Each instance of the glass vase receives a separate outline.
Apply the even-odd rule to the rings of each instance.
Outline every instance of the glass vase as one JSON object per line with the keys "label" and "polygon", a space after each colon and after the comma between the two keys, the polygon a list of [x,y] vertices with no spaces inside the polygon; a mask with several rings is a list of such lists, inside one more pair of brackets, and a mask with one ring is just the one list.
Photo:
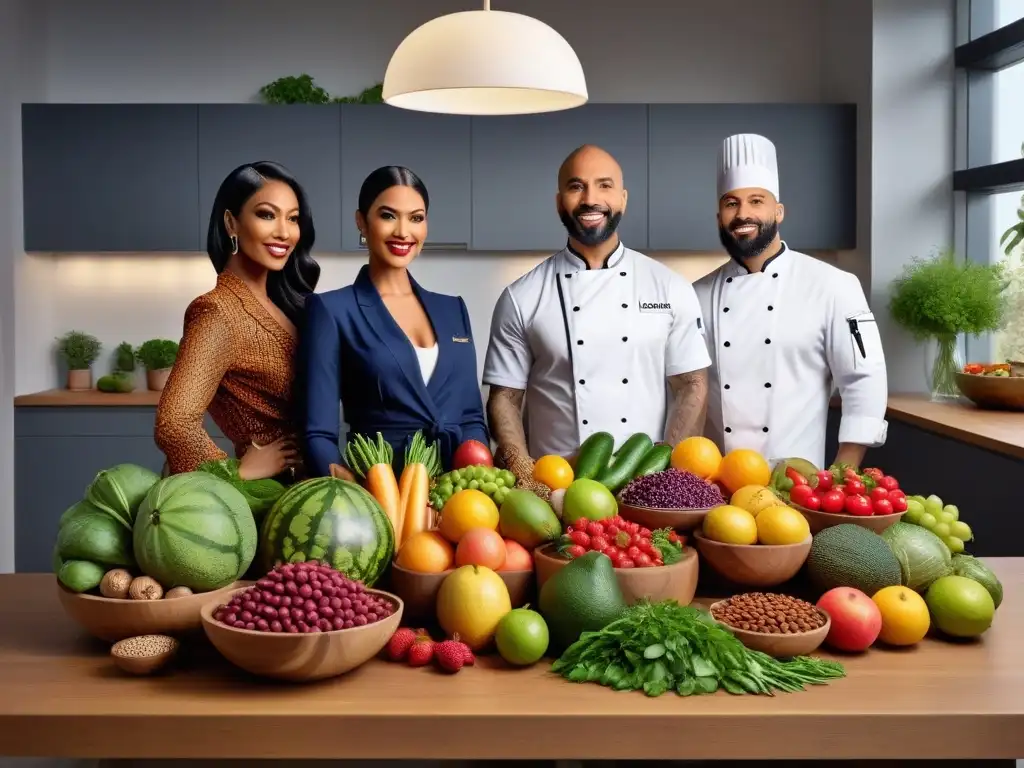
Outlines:
{"label": "glass vase", "polygon": [[961,394],[955,375],[963,369],[963,360],[957,335],[935,337],[929,344],[926,359],[926,371],[931,400],[940,402],[960,399]]}

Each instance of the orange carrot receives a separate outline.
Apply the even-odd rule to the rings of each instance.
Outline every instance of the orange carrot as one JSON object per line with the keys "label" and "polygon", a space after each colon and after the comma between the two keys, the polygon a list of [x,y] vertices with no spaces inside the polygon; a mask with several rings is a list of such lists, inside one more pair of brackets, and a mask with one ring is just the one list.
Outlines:
{"label": "orange carrot", "polygon": [[401,500],[398,484],[392,466],[393,450],[378,431],[376,444],[372,443],[363,435],[356,435],[352,443],[346,446],[346,458],[350,467],[363,480],[368,491],[381,505],[393,528],[397,548],[401,529]]}
{"label": "orange carrot", "polygon": [[437,468],[436,446],[428,446],[421,432],[417,432],[406,451],[405,464],[400,483],[402,532],[401,537],[402,544],[417,533],[432,528],[432,516],[428,503],[431,468]]}

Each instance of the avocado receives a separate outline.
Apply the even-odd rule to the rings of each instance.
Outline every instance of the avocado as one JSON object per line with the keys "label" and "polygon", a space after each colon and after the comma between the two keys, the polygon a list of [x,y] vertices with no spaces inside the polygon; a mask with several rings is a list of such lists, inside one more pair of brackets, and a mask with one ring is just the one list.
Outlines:
{"label": "avocado", "polygon": [[539,609],[549,628],[552,653],[560,654],[587,631],[598,631],[622,616],[627,607],[610,559],[601,552],[589,552],[572,560],[548,579],[540,590]]}
{"label": "avocado", "polygon": [[499,509],[499,532],[503,537],[512,539],[528,549],[533,549],[558,537],[562,532],[561,524],[550,504],[528,490],[514,488],[509,490]]}
{"label": "avocado", "polygon": [[852,524],[838,524],[815,533],[806,563],[807,572],[811,583],[821,594],[835,587],[852,587],[872,596],[882,588],[902,584],[902,572],[899,562],[886,542],[881,536],[865,528]]}

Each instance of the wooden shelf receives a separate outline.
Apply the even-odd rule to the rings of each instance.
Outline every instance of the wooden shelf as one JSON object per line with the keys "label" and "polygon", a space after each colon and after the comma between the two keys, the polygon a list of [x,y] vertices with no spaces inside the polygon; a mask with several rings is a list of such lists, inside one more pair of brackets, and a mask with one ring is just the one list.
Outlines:
{"label": "wooden shelf", "polygon": [[64,389],[55,389],[18,396],[14,398],[14,407],[29,406],[37,407],[74,406],[82,407],[105,406],[154,406],[158,404],[161,392],[144,389],[138,389],[129,393],[106,393],[95,389],[78,391],[72,391]]}

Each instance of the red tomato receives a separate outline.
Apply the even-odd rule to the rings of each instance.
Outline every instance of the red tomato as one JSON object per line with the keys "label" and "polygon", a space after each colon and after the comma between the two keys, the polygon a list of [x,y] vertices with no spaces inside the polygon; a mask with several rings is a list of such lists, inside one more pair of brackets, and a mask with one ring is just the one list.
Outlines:
{"label": "red tomato", "polygon": [[821,498],[821,510],[828,513],[840,513],[844,510],[845,502],[845,496],[841,490],[837,489],[833,489],[825,493]]}
{"label": "red tomato", "polygon": [[894,477],[885,475],[878,480],[878,484],[882,487],[890,491],[900,488],[898,482]]}
{"label": "red tomato", "polygon": [[864,516],[869,516],[873,514],[872,501],[866,496],[858,494],[847,496],[845,500],[845,510],[849,515]]}
{"label": "red tomato", "polygon": [[834,478],[831,472],[827,470],[822,470],[817,473],[817,481],[816,486],[819,491],[824,492],[830,491],[833,485]]}
{"label": "red tomato", "polygon": [[888,491],[888,498],[891,502],[898,498],[906,500],[906,495],[904,491],[897,488]]}
{"label": "red tomato", "polygon": [[906,512],[908,507],[907,501],[905,497],[897,497],[890,495],[889,500],[894,512]]}
{"label": "red tomato", "polygon": [[880,486],[874,488],[870,491],[869,495],[872,500],[882,500],[888,498],[889,491],[882,487]]}
{"label": "red tomato", "polygon": [[860,495],[864,495],[866,492],[866,487],[864,483],[858,479],[848,479],[845,483],[843,489],[847,496]]}
{"label": "red tomato", "polygon": [[873,511],[874,515],[885,515],[892,514],[894,510],[893,504],[887,499],[874,499],[872,503]]}
{"label": "red tomato", "polygon": [[815,490],[808,485],[794,485],[789,494],[791,502],[800,506],[807,506],[806,501],[815,496]]}
{"label": "red tomato", "polygon": [[452,459],[452,469],[459,469],[469,466],[477,465],[490,467],[493,466],[493,458],[488,447],[478,441],[470,439],[460,444],[454,453]]}
{"label": "red tomato", "polygon": [[812,495],[802,504],[805,508],[813,511],[817,511],[821,509],[821,497],[817,495]]}

